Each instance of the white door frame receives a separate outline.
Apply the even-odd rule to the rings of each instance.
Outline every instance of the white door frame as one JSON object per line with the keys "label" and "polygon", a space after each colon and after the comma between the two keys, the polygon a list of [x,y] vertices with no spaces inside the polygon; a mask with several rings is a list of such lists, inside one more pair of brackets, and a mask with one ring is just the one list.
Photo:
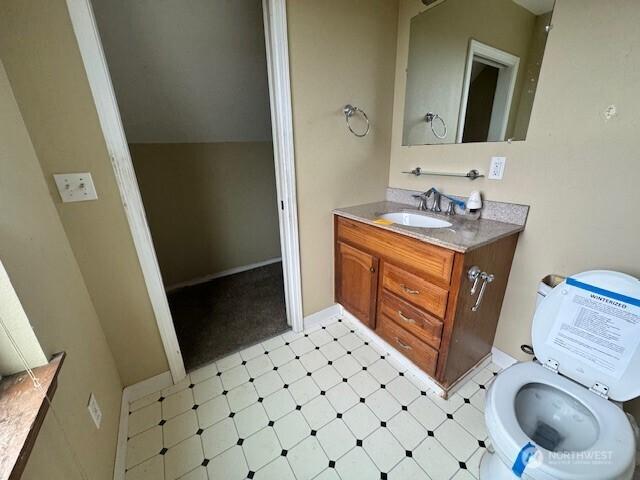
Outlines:
{"label": "white door frame", "polygon": [[487,60],[487,64],[498,67],[499,71],[494,100],[492,107],[491,121],[489,130],[488,141],[504,141],[506,134],[513,96],[519,68],[519,57],[478,41],[471,39],[469,44],[465,72],[463,80],[462,96],[456,138],[456,143],[462,143],[462,139],[464,130],[471,77],[474,58]]}
{"label": "white door frame", "polygon": [[[124,208],[174,383],[185,377],[186,373],[156,255],[109,72],[90,0],[66,0],[67,5],[92,93]],[[287,29],[285,0],[263,0],[265,31],[272,125],[274,156],[276,176],[280,234],[284,276],[287,319],[295,332],[303,329],[303,321],[295,175]]]}

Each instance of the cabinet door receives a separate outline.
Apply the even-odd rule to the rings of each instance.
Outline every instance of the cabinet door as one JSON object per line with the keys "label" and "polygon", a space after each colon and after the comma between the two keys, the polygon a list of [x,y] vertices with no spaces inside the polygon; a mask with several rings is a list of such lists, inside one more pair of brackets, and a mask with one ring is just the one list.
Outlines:
{"label": "cabinet door", "polygon": [[341,242],[337,242],[336,255],[336,293],[337,301],[353,315],[371,328],[375,328],[375,312],[378,269],[378,258]]}

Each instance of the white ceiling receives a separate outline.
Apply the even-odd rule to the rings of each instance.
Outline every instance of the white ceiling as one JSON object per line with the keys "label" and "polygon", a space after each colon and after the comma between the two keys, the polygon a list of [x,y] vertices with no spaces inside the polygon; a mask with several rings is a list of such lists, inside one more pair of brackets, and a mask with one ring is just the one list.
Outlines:
{"label": "white ceiling", "polygon": [[261,0],[92,0],[128,141],[132,143],[194,143],[271,140],[269,101]]}
{"label": "white ceiling", "polygon": [[512,0],[517,4],[530,11],[536,15],[540,15],[548,12],[553,10],[555,0]]}

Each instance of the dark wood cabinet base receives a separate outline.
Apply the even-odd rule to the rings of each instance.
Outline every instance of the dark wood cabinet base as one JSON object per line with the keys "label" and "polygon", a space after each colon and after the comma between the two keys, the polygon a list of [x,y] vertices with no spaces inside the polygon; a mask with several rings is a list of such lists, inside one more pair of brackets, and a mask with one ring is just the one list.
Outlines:
{"label": "dark wood cabinet base", "polygon": [[[505,237],[466,253],[456,252],[389,231],[335,215],[335,293],[336,301],[431,377],[447,393],[466,378],[467,374],[487,358],[491,351],[519,233]],[[474,266],[493,275],[493,281],[486,286],[482,302],[477,310],[472,310],[480,293],[471,294],[472,282],[466,273]]]}

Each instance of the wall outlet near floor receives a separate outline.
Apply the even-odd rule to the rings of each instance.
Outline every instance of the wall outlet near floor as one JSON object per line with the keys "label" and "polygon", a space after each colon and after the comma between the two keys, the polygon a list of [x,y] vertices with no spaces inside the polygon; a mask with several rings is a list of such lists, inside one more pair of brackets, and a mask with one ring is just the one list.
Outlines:
{"label": "wall outlet near floor", "polygon": [[87,407],[90,415],[94,423],[99,430],[102,418],[102,412],[97,402],[95,395],[91,393]]}
{"label": "wall outlet near floor", "polygon": [[90,173],[70,173],[66,174],[54,174],[54,180],[58,189],[63,202],[77,202],[97,199],[97,195],[93,181]]}
{"label": "wall outlet near floor", "polygon": [[499,180],[503,178],[506,162],[506,157],[501,157],[495,156],[491,158],[491,162],[488,175],[488,179]]}

